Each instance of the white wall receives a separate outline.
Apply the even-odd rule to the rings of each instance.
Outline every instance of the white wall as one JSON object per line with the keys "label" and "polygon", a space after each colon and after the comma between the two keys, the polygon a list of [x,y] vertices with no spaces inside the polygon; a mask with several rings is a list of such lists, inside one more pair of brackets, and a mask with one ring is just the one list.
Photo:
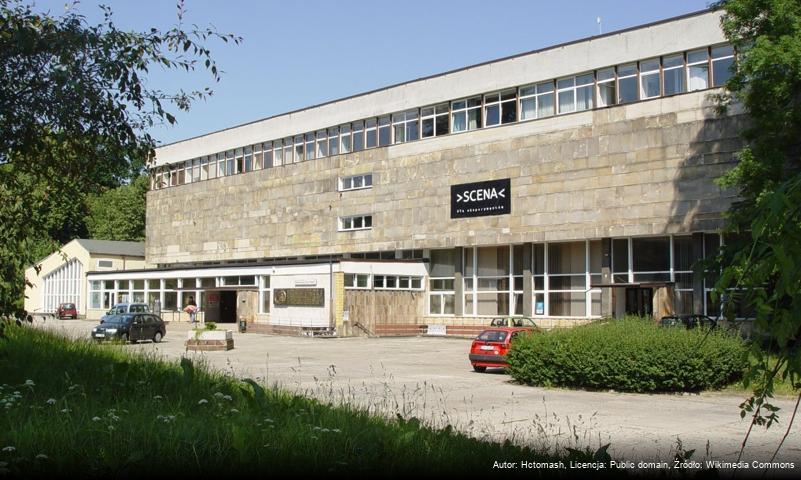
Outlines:
{"label": "white wall", "polygon": [[[331,326],[330,309],[330,286],[328,274],[278,274],[270,277],[272,290],[286,288],[323,288],[325,292],[325,307],[278,306],[272,303],[270,313],[270,323],[276,325],[312,327],[326,327]],[[313,281],[314,285],[310,285]]]}

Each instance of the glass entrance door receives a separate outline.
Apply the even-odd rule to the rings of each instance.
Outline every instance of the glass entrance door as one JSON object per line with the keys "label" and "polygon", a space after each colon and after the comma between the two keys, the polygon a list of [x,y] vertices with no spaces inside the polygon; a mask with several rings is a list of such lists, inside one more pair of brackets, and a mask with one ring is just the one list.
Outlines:
{"label": "glass entrance door", "polygon": [[653,314],[653,288],[626,288],[626,315],[635,315],[645,317],[651,317]]}

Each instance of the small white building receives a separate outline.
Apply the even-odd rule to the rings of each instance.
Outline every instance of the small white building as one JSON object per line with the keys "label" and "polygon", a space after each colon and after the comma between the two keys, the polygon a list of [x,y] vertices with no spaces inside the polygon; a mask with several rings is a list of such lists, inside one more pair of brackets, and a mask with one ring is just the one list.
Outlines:
{"label": "small white building", "polygon": [[26,269],[25,276],[30,285],[26,285],[24,307],[27,312],[34,314],[55,312],[60,303],[70,302],[76,304],[79,315],[86,315],[87,307],[87,273],[92,271],[99,272],[143,268],[145,264],[144,242],[116,241],[84,239],[75,239],[47,257]]}

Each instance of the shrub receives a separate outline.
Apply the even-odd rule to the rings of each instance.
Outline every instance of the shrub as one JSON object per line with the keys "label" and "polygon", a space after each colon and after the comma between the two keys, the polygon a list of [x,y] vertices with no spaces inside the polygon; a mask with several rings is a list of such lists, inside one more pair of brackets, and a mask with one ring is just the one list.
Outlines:
{"label": "shrub", "polygon": [[641,392],[697,391],[724,387],[740,377],[746,364],[746,346],[740,338],[719,330],[672,328],[660,327],[652,321],[634,317],[618,320],[606,320],[570,329],[563,329],[525,336],[514,342],[508,357],[510,366],[508,370],[516,380],[530,385],[572,387]]}

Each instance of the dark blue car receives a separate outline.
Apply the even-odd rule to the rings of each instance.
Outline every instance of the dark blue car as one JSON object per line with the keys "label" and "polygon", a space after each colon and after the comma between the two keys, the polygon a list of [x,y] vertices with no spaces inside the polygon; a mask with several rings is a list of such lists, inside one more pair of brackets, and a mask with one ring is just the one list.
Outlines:
{"label": "dark blue car", "polygon": [[102,323],[93,328],[91,335],[93,339],[98,341],[109,340],[118,340],[124,342],[135,342],[143,340],[150,340],[158,344],[166,334],[166,329],[164,321],[157,315],[146,313],[130,313],[128,314],[114,315],[110,316]]}

